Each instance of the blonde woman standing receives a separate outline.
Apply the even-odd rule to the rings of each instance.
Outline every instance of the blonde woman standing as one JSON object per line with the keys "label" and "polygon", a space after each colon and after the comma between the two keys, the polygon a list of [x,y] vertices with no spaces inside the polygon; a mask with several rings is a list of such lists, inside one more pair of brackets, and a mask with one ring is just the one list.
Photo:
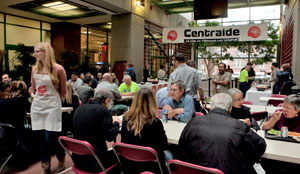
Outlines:
{"label": "blonde woman standing", "polygon": [[58,166],[56,172],[62,171],[65,167],[64,168],[65,154],[64,149],[59,145],[58,140],[58,136],[61,131],[62,123],[62,113],[61,106],[62,108],[61,100],[65,98],[66,90],[66,74],[64,68],[60,65],[56,63],[54,55],[54,51],[49,43],[41,42],[36,45],[34,49],[34,55],[36,59],[36,63],[32,69],[31,78],[32,88],[35,95],[32,103],[31,110],[32,130],[39,131],[40,139],[40,147],[42,159],[42,164],[43,174],[51,173],[50,166],[51,168],[50,153],[50,147],[53,147],[57,157],[59,161]]}

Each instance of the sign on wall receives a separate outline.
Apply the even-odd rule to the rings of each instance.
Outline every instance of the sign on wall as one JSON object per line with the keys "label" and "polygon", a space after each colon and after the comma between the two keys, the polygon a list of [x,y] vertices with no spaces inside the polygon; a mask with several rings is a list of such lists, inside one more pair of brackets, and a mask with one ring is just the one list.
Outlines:
{"label": "sign on wall", "polygon": [[163,28],[163,43],[188,43],[201,42],[236,41],[252,41],[267,40],[268,35],[267,34],[268,28],[267,23],[262,23],[260,24],[239,25],[235,26],[222,26],[204,27],[182,28]]}

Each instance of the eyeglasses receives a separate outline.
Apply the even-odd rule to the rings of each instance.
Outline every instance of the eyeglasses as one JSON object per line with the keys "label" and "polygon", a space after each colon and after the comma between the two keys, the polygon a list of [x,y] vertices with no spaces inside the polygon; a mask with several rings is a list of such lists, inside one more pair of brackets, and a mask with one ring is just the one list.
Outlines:
{"label": "eyeglasses", "polygon": [[45,52],[43,51],[34,51],[34,53]]}

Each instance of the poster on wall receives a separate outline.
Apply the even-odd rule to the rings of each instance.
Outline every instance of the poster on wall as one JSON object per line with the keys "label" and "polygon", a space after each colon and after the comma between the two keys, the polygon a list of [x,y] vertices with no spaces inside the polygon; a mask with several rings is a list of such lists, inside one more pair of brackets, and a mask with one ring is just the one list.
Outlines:
{"label": "poster on wall", "polygon": [[267,23],[262,23],[260,24],[239,25],[233,26],[223,26],[203,27],[181,28],[163,28],[163,43],[185,43],[206,42],[212,42],[235,41],[256,41],[267,40],[268,36],[268,28]]}

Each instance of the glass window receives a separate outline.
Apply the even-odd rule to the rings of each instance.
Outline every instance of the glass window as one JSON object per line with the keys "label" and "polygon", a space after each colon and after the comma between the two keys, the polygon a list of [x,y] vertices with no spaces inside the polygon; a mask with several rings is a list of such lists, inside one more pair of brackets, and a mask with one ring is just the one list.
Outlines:
{"label": "glass window", "polygon": [[1,24],[0,22],[0,50],[4,50],[4,24]]}
{"label": "glass window", "polygon": [[87,28],[85,27],[81,27],[81,57],[84,57],[87,53],[87,49],[86,51],[87,47]]}
{"label": "glass window", "polygon": [[0,22],[4,22],[4,15],[0,13]]}
{"label": "glass window", "polygon": [[6,15],[6,22],[8,23],[20,25],[31,27],[38,28],[40,28],[40,22],[38,21],[27,19],[19,17],[8,15]]}
{"label": "glass window", "polygon": [[23,43],[27,46],[33,46],[37,43],[40,42],[40,30],[33,29],[16,26],[8,25],[6,25],[7,39],[7,44],[16,45],[19,43]]}
{"label": "glass window", "polygon": [[279,19],[280,17],[280,5],[274,5],[272,6],[268,6],[256,7],[252,7],[251,10],[251,20],[255,20],[270,19]]}
{"label": "glass window", "polygon": [[42,31],[42,40],[43,42],[47,42],[50,43],[51,41],[51,32],[49,31]]}
{"label": "glass window", "polygon": [[51,30],[51,24],[50,23],[42,22],[42,29],[47,30]]}
{"label": "glass window", "polygon": [[228,16],[227,18],[223,18],[223,22],[227,22],[231,21],[229,22],[238,21],[249,21],[249,9],[248,7],[246,8],[230,9],[228,11]]}

